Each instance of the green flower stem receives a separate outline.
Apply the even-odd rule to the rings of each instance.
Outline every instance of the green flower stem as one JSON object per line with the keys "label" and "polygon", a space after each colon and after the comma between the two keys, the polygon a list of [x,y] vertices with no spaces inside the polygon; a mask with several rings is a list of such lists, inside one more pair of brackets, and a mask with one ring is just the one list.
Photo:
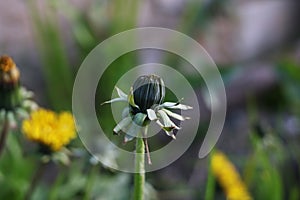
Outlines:
{"label": "green flower stem", "polygon": [[67,173],[65,166],[58,165],[58,173],[55,181],[51,188],[50,193],[49,191],[49,196],[48,200],[55,200],[59,199],[59,192],[60,188],[63,183],[64,180],[66,179]]}
{"label": "green flower stem", "polygon": [[215,178],[212,171],[212,166],[211,162],[214,152],[214,150],[212,150],[210,154],[208,159],[209,159],[208,173],[208,177],[206,187],[205,196],[205,200],[212,200],[214,199],[215,189],[216,181],[215,183]]}
{"label": "green flower stem", "polygon": [[136,146],[135,165],[135,171],[136,171],[134,179],[134,200],[143,200],[144,198],[144,194],[145,176],[145,147],[143,139],[144,138],[138,137],[136,139]]}
{"label": "green flower stem", "polygon": [[38,165],[37,170],[35,171],[29,187],[26,194],[24,199],[26,200],[30,200],[38,183],[44,172],[45,168],[47,164],[47,163],[42,162],[40,161]]}
{"label": "green flower stem", "polygon": [[6,113],[4,121],[3,126],[0,137],[0,157],[2,153],[5,146],[6,140],[9,130],[9,122],[8,118]]}
{"label": "green flower stem", "polygon": [[96,179],[97,178],[97,174],[99,167],[98,169],[98,165],[94,165],[90,166],[88,177],[86,181],[85,190],[84,198],[82,199],[87,200],[92,199],[91,193]]}

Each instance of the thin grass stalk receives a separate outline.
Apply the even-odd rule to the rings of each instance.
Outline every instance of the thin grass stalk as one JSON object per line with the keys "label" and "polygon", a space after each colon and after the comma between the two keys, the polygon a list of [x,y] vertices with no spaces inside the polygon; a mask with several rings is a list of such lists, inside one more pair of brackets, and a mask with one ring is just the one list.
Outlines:
{"label": "thin grass stalk", "polygon": [[205,196],[205,200],[213,200],[214,198],[215,191],[215,187],[216,181],[215,183],[215,178],[212,171],[212,166],[211,162],[213,154],[214,154],[214,150],[212,150],[209,156],[209,162],[208,171],[208,175],[206,187]]}
{"label": "thin grass stalk", "polygon": [[0,157],[5,147],[6,140],[9,130],[9,123],[8,118],[6,113],[4,121],[3,126],[0,137]]}

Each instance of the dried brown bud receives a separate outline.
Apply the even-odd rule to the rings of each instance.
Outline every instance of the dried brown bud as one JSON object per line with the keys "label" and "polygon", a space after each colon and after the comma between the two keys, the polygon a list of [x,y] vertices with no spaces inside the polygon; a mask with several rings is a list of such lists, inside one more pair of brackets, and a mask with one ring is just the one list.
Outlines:
{"label": "dried brown bud", "polygon": [[9,90],[13,89],[17,87],[19,83],[20,73],[14,62],[11,57],[5,55],[0,57],[0,90]]}
{"label": "dried brown bud", "polygon": [[19,89],[19,83],[20,73],[13,60],[8,56],[5,55],[0,57],[0,110],[2,109],[9,110],[13,110],[18,106],[20,106],[21,100]]}

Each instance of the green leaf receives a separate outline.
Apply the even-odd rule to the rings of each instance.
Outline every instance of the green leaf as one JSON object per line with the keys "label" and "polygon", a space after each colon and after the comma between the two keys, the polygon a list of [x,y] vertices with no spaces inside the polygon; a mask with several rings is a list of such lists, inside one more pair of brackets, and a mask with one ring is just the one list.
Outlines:
{"label": "green leaf", "polygon": [[[47,92],[49,96],[49,100],[55,110],[63,110],[71,108],[72,98],[72,91],[74,76],[73,69],[70,64],[68,58],[68,54],[66,51],[65,44],[62,37],[60,28],[60,24],[53,6],[53,1],[45,2],[45,6],[48,6],[54,9],[47,9],[41,13],[37,5],[32,1],[28,1],[28,7],[29,5],[31,10],[30,14],[32,18],[34,25],[36,36],[35,38],[38,49],[39,54],[42,62],[42,66],[47,87]],[[40,17],[40,13],[41,14],[46,17]]]}
{"label": "green leaf", "polygon": [[[246,164],[245,173],[245,181],[254,192],[254,196],[258,199],[267,199],[278,200],[283,199],[283,181],[278,168],[278,163],[274,162],[270,156],[274,154],[274,148],[270,149],[266,144],[266,138],[269,144],[270,139],[266,137],[262,139],[255,135],[256,134],[251,134],[251,140],[253,145],[254,151],[250,158],[246,159],[248,160]],[[276,153],[276,157],[278,157],[279,153]],[[279,145],[276,145],[276,148],[279,148]]]}

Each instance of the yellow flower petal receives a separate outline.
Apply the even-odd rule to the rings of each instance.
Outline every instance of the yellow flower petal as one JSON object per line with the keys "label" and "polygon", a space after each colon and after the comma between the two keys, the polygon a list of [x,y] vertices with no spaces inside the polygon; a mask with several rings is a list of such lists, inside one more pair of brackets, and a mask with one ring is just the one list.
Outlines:
{"label": "yellow flower petal", "polygon": [[60,150],[64,146],[68,144],[72,139],[76,137],[76,133],[74,121],[72,114],[68,112],[64,112],[60,114],[57,114],[52,111],[44,109],[39,109],[39,110],[32,112],[29,119],[23,121],[22,128],[23,133],[28,139],[42,144],[48,146],[51,150],[56,151]]}
{"label": "yellow flower petal", "polygon": [[246,187],[241,179],[239,174],[234,166],[227,158],[223,153],[219,152],[215,152],[212,157],[211,164],[212,170],[217,180],[225,192],[226,195],[228,200],[250,200],[252,199],[249,193],[248,192]]}

